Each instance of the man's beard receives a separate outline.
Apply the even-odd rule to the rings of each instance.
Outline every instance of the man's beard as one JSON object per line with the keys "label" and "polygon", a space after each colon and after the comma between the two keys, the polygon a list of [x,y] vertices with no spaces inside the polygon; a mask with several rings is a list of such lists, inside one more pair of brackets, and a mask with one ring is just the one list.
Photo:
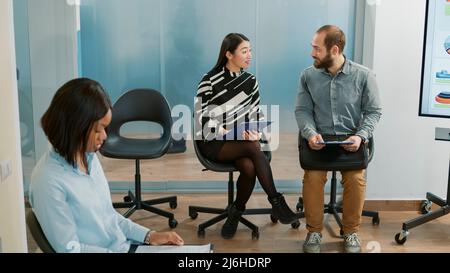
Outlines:
{"label": "man's beard", "polygon": [[333,66],[334,62],[332,58],[330,53],[326,53],[328,54],[321,60],[315,59],[314,63],[314,67],[318,69],[327,69]]}

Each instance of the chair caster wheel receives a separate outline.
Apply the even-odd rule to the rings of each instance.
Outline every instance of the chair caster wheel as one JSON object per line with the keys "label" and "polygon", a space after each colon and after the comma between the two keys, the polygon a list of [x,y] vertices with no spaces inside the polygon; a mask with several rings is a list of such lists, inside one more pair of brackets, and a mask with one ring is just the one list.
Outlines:
{"label": "chair caster wheel", "polygon": [[404,245],[406,243],[408,234],[410,234],[406,231],[402,231],[402,232],[395,235],[395,241],[400,245]]}
{"label": "chair caster wheel", "polygon": [[204,238],[205,236],[205,230],[203,229],[198,229],[198,230],[197,234],[199,238]]}
{"label": "chair caster wheel", "polygon": [[172,228],[172,229],[177,227],[178,223],[175,219],[169,219],[169,227]]}
{"label": "chair caster wheel", "polygon": [[372,218],[372,223],[375,227],[376,226],[380,225],[380,218],[379,217],[376,217]]}
{"label": "chair caster wheel", "polygon": [[292,222],[291,227],[294,229],[299,229],[300,225],[301,225],[300,222],[301,221],[297,221],[293,223]]}
{"label": "chair caster wheel", "polygon": [[129,196],[124,196],[123,198],[124,202],[128,203],[132,201],[131,197]]}
{"label": "chair caster wheel", "polygon": [[270,218],[273,224],[274,222],[274,224],[278,223],[278,219],[273,215],[271,213]]}
{"label": "chair caster wheel", "polygon": [[177,207],[177,202],[170,202],[169,205],[171,209],[176,209]]}
{"label": "chair caster wheel", "polygon": [[427,200],[425,201],[423,201],[420,208],[421,213],[425,215],[426,214],[430,213],[432,208],[432,202]]}
{"label": "chair caster wheel", "polygon": [[252,234],[252,240],[258,240],[259,239],[259,235],[260,235],[258,231],[253,231]]}
{"label": "chair caster wheel", "polygon": [[198,213],[196,212],[191,213],[189,214],[190,218],[194,220],[197,219],[198,215]]}
{"label": "chair caster wheel", "polygon": [[303,199],[304,198],[300,197],[298,202],[296,206],[297,212],[303,212],[304,207],[303,203]]}

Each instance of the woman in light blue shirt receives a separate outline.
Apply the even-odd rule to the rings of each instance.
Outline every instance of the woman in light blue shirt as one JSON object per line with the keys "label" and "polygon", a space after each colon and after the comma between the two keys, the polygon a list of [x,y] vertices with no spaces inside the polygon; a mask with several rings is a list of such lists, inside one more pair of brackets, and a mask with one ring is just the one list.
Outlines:
{"label": "woman in light blue shirt", "polygon": [[32,172],[30,191],[30,202],[46,237],[56,252],[129,252],[132,244],[150,244],[154,245],[169,244],[183,245],[182,237],[174,232],[156,232],[135,223],[125,218],[113,209],[108,183],[95,152],[99,149],[107,137],[105,129],[111,121],[111,104],[106,94],[100,84],[90,79],[83,78],[70,81],[62,86],[56,93],[49,108],[41,119],[43,129],[53,147],[40,160]]}

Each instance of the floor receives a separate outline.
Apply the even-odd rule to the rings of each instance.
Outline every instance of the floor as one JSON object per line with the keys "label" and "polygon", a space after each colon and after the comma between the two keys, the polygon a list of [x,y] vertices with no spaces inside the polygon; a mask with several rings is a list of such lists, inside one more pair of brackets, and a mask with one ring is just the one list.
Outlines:
{"label": "floor", "polygon": [[[200,214],[196,220],[192,220],[188,215],[188,205],[205,206],[215,206],[224,207],[227,201],[225,192],[220,194],[178,194],[178,206],[173,212],[179,224],[175,230],[182,236],[187,244],[197,244],[214,243],[216,253],[301,253],[303,241],[307,234],[304,218],[299,229],[292,229],[290,225],[273,224],[268,216],[264,215],[247,217],[260,228],[260,240],[252,240],[251,231],[241,224],[234,239],[230,240],[221,239],[220,232],[223,221],[207,229],[205,238],[197,238],[197,225],[213,217],[213,215]],[[405,245],[399,246],[394,241],[395,234],[400,232],[403,222],[419,216],[417,211],[419,202],[412,202],[402,201],[397,204],[393,202],[379,202],[368,205],[386,211],[380,211],[381,226],[373,226],[370,218],[364,218],[359,234],[363,245],[363,252],[402,253],[429,252],[433,253],[442,252],[450,252],[450,217],[443,217],[425,225],[413,229]],[[186,152],[182,154],[171,154],[159,159],[143,161],[141,167],[143,181],[225,181],[224,174],[209,172],[201,172],[203,168],[198,161],[192,148],[192,144],[188,143]],[[299,165],[297,146],[297,135],[281,135],[279,148],[273,152],[272,168],[275,180],[299,181],[304,174]],[[126,181],[133,183],[134,161],[110,159],[100,156],[105,173],[109,181]],[[339,230],[333,217],[328,215],[324,217],[323,245],[322,250],[329,253],[342,252],[342,240],[339,236]],[[142,225],[158,230],[169,230],[168,221],[164,218],[145,211],[139,211],[132,215],[131,219]],[[269,206],[265,195],[255,193],[248,204],[248,208],[260,208]],[[293,209],[297,205],[298,194],[286,195],[288,202]],[[29,235],[29,251],[34,252],[38,251],[35,243]],[[123,194],[113,194],[113,200],[121,201]],[[145,195],[146,198],[160,197],[168,194]],[[158,206],[163,209],[169,209],[167,204]]]}
{"label": "floor", "polygon": [[[173,212],[179,224],[174,230],[182,236],[187,244],[200,244],[213,243],[215,252],[220,253],[302,253],[302,244],[307,233],[303,218],[299,230],[292,229],[290,225],[273,224],[268,216],[264,215],[247,217],[248,219],[260,227],[260,239],[252,240],[251,231],[244,226],[240,224],[234,240],[225,240],[221,238],[220,233],[222,222],[211,227],[206,230],[206,236],[202,238],[197,238],[197,225],[210,218],[214,215],[200,214],[196,220],[192,220],[188,215],[188,205],[207,206],[222,205],[226,204],[226,194],[178,194],[178,206]],[[371,218],[364,218],[359,234],[363,244],[363,252],[390,253],[441,253],[450,252],[450,217],[443,217],[412,230],[405,245],[399,246],[394,241],[394,237],[401,229],[403,222],[419,216],[418,212],[402,212],[382,211],[380,214],[381,222],[380,226],[372,226]],[[342,252],[342,239],[338,236],[339,230],[332,216],[324,216],[325,228],[323,232],[323,242],[322,253],[337,253]],[[142,225],[161,231],[169,231],[168,222],[165,218],[144,211],[139,211],[131,216],[132,220]],[[268,203],[264,194],[255,194],[248,203],[248,208],[267,207]],[[290,195],[286,198],[290,206],[295,209],[298,196]],[[36,245],[29,235],[29,252],[36,252]],[[113,200],[118,201],[122,199],[122,195],[113,195]],[[145,195],[146,198],[163,197],[159,195]],[[170,210],[167,204],[159,206],[160,208]]]}

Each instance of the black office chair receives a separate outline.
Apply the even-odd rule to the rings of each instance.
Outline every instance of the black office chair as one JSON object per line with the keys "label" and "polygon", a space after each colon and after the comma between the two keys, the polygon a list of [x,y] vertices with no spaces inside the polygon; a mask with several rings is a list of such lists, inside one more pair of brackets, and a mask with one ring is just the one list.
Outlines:
{"label": "black office chair", "polygon": [[[330,200],[328,204],[325,204],[324,213],[333,215],[340,229],[340,235],[343,236],[343,225],[339,213],[343,213],[342,202],[337,202],[337,171],[342,170],[342,166],[346,164],[354,164],[351,162],[347,163],[343,162],[333,162],[324,157],[326,162],[325,163],[327,165],[327,171],[332,171],[331,185],[330,196]],[[362,216],[368,217],[372,217],[372,225],[379,225],[380,223],[379,212],[363,210]],[[374,152],[374,147],[375,147],[373,138],[370,138],[368,144],[363,144],[366,150],[367,148],[368,162],[372,160]],[[302,197],[300,197],[296,208],[299,212],[300,218],[304,218],[305,214],[303,210],[304,207],[303,202],[304,202]],[[300,133],[298,138],[299,150],[299,160],[301,161],[302,152],[301,145],[308,145],[306,141],[302,137]],[[318,166],[319,166],[325,162],[317,162]]]}
{"label": "black office chair", "polygon": [[[224,209],[205,207],[189,206],[189,215],[192,219],[196,219],[199,213],[219,214],[218,216],[199,225],[198,230],[198,237],[205,237],[205,229],[227,218],[228,216],[228,208],[234,203],[234,185],[233,172],[238,171],[232,163],[227,164],[225,163],[213,162],[202,155],[195,140],[193,140],[194,149],[199,160],[206,169],[202,170],[205,171],[224,172],[229,174],[228,185],[228,206]],[[272,214],[272,208],[260,209],[246,209],[243,215],[259,215],[270,214],[271,220],[274,224],[279,221]],[[252,230],[252,239],[259,240],[259,231],[258,227],[243,217],[241,217],[240,222]],[[300,222],[298,221],[290,225],[294,228],[299,228]],[[269,161],[271,160],[271,151],[264,152]]]}
{"label": "black office chair", "polygon": [[[153,159],[162,157],[168,151],[171,141],[171,128],[172,124],[171,111],[168,103],[161,93],[155,90],[147,89],[136,89],[123,94],[114,105],[112,111],[112,120],[107,129],[108,137],[100,151],[106,157],[121,159],[135,159],[135,195],[130,190],[124,198],[125,203],[114,203],[114,208],[130,208],[123,216],[128,217],[137,210],[146,210],[167,218],[170,227],[175,228],[178,223],[174,218],[174,214],[165,211],[155,207],[153,205],[165,203],[169,203],[171,210],[177,207],[177,196],[143,201],[141,195],[141,187],[140,160]],[[131,139],[120,135],[120,128],[126,123],[134,121],[145,121],[157,123],[161,125],[163,129],[163,133],[161,137],[157,139]]]}
{"label": "black office chair", "polygon": [[45,236],[43,231],[32,209],[30,208],[26,215],[26,222],[29,229],[31,233],[39,248],[45,253],[55,253],[55,251],[50,244]]}

